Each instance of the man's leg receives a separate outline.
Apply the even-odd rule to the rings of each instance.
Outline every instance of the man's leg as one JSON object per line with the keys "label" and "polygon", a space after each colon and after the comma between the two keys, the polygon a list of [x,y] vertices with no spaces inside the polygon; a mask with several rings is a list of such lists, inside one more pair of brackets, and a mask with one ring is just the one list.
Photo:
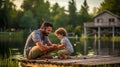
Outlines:
{"label": "man's leg", "polygon": [[41,52],[38,46],[34,46],[33,49],[32,47],[28,55],[28,59],[34,59],[41,55],[42,55],[43,52]]}

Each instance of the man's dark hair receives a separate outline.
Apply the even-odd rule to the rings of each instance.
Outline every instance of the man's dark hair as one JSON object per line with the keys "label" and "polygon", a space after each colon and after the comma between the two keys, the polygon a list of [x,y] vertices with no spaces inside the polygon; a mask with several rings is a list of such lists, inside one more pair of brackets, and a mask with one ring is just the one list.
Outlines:
{"label": "man's dark hair", "polygon": [[49,27],[53,27],[53,26],[50,22],[44,21],[41,26],[41,28],[45,28],[51,26]]}

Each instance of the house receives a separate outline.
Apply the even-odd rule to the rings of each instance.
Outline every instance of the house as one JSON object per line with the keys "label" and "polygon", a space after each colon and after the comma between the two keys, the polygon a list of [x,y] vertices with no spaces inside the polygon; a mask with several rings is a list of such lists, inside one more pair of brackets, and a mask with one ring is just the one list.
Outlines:
{"label": "house", "polygon": [[94,21],[95,22],[85,22],[84,25],[84,35],[86,36],[90,33],[87,33],[87,29],[92,29],[92,33],[99,35],[98,36],[99,39],[102,33],[104,33],[112,34],[113,37],[116,33],[117,34],[120,35],[120,17],[107,10],[106,10],[93,17]]}

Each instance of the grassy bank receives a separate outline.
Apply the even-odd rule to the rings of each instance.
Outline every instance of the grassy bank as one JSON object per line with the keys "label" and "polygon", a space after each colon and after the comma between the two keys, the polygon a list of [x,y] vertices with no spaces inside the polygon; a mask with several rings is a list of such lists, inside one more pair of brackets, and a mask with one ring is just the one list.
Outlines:
{"label": "grassy bank", "polygon": [[3,39],[9,39],[7,38],[15,39],[19,39],[23,38],[23,31],[20,31],[16,32],[0,32],[0,38]]}
{"label": "grassy bank", "polygon": [[99,39],[103,41],[116,41],[116,42],[120,41],[120,36],[116,36],[112,37],[113,36],[109,37],[107,36],[103,36],[100,38],[92,36],[88,37],[88,36],[84,37],[80,37],[80,41],[81,40],[94,39],[99,40]]}
{"label": "grassy bank", "polygon": [[13,60],[8,58],[4,58],[0,57],[0,67],[18,67],[18,63],[15,59],[13,62]]}

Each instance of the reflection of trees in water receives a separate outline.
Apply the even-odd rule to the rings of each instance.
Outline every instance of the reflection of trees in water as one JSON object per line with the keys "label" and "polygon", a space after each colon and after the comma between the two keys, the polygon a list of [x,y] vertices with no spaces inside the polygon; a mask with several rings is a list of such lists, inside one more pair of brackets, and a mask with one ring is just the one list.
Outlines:
{"label": "reflection of trees in water", "polygon": [[120,51],[120,48],[119,50],[120,46],[119,43],[118,43],[114,41],[106,40],[108,41],[98,40],[96,42],[96,49],[97,47],[96,51],[97,55],[107,55],[118,56]]}
{"label": "reflection of trees in water", "polygon": [[[9,57],[10,55],[10,50],[12,53],[13,54],[17,54],[15,53],[20,52],[20,54],[23,54],[23,47],[24,45],[22,40],[10,39],[6,40],[0,40],[0,56],[5,57]],[[12,50],[13,49],[19,49],[17,50]]]}
{"label": "reflection of trees in water", "polygon": [[0,41],[1,42],[0,45],[0,56],[5,57],[5,56],[8,57],[9,53],[9,46],[5,44],[10,42]]}
{"label": "reflection of trees in water", "polygon": [[[75,51],[72,55],[87,55],[91,53],[95,54],[96,55],[109,55],[120,56],[120,48],[119,50],[120,46],[119,43],[120,43],[119,41],[115,42],[116,41],[109,41],[95,40],[91,39],[80,41],[76,41],[76,39],[70,39],[71,42],[74,48],[74,52]],[[11,54],[16,54],[16,52],[20,52],[20,54],[23,54],[24,45],[26,40],[26,38],[22,40],[13,39],[9,39],[3,40],[5,39],[0,39],[0,56],[6,57],[5,56],[9,57],[10,52],[9,48],[10,49],[12,50],[11,52],[13,53]],[[53,35],[51,35],[49,36],[51,41],[55,41],[52,43],[60,43],[60,41]],[[14,48],[19,50],[14,51],[16,50],[13,50],[11,49],[15,49]]]}
{"label": "reflection of trees in water", "polygon": [[75,51],[75,55],[81,55],[79,54],[84,55],[91,55],[89,54],[94,55],[107,55],[116,56],[120,56],[120,48],[119,50],[120,46],[119,44],[120,42],[117,42],[108,40],[106,41],[98,39],[100,40],[95,39],[97,40],[91,39],[87,39],[89,40],[85,40],[78,42],[74,41],[73,43],[77,44],[75,45],[77,46],[74,46]]}

